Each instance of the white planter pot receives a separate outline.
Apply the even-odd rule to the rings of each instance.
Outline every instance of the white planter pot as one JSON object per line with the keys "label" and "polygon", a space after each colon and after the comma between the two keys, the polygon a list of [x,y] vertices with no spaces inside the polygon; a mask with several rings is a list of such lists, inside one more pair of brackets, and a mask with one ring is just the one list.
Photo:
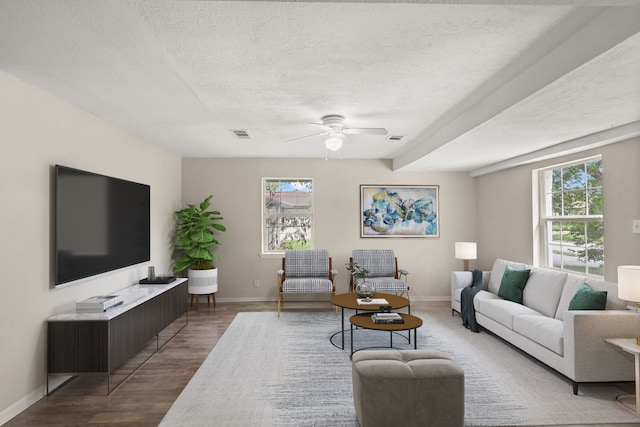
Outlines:
{"label": "white planter pot", "polygon": [[188,294],[207,295],[218,292],[218,271],[216,267],[215,269],[201,270],[196,270],[188,269]]}

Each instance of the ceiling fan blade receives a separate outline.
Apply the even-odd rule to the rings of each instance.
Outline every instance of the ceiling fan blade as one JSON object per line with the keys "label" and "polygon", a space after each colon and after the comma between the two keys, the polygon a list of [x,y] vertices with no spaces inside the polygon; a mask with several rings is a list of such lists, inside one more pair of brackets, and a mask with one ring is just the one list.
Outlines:
{"label": "ceiling fan blade", "polygon": [[364,134],[383,135],[387,135],[388,133],[387,129],[381,128],[345,128],[344,130],[343,128],[343,133],[348,134]]}
{"label": "ceiling fan blade", "polygon": [[285,141],[288,143],[295,142],[304,139],[320,136],[325,135],[327,134],[326,130],[325,132],[315,133],[317,134],[308,135],[292,139]]}

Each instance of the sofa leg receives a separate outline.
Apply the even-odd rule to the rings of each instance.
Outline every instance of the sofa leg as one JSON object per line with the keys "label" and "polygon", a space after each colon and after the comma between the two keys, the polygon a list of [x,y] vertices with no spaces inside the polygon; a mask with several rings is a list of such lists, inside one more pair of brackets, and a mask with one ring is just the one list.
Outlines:
{"label": "sofa leg", "polygon": [[573,394],[576,395],[578,394],[579,383],[574,381],[573,382]]}

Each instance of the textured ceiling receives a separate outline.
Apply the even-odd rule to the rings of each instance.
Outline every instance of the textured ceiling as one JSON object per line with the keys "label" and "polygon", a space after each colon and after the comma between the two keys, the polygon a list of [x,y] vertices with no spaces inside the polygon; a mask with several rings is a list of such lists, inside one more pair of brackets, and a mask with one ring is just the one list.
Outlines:
{"label": "textured ceiling", "polygon": [[[39,87],[171,151],[187,157],[295,157],[389,159],[394,170],[419,171],[469,171],[476,173],[640,134],[640,3],[633,1],[425,1],[421,2],[217,1],[118,1],[4,0],[0,2],[0,70]],[[403,140],[392,142],[382,135],[351,135],[340,151],[328,153],[320,136],[289,143],[290,139],[318,133],[321,129],[313,124],[326,114],[343,114],[346,127],[383,127]],[[239,140],[231,131],[245,128],[252,138]]]}

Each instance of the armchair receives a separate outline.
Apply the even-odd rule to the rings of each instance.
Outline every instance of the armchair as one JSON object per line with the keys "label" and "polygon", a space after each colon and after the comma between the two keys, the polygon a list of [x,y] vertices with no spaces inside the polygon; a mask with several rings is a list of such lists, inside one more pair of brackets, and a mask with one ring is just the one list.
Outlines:
{"label": "armchair", "polygon": [[327,250],[287,250],[282,260],[282,269],[278,270],[277,274],[279,278],[278,307],[278,318],[280,314],[281,307],[284,303],[283,299],[285,293],[326,293],[335,294],[334,276],[337,275],[337,271],[332,269],[332,260],[329,256]]}
{"label": "armchair", "polygon": [[[403,269],[398,269],[398,261],[394,254],[393,250],[353,250],[350,261],[355,262],[361,267],[367,270],[366,281],[373,286],[376,292],[382,292],[398,294],[405,294],[409,299],[408,271]],[[355,285],[353,276],[351,276],[349,286],[350,292],[354,292]]]}

